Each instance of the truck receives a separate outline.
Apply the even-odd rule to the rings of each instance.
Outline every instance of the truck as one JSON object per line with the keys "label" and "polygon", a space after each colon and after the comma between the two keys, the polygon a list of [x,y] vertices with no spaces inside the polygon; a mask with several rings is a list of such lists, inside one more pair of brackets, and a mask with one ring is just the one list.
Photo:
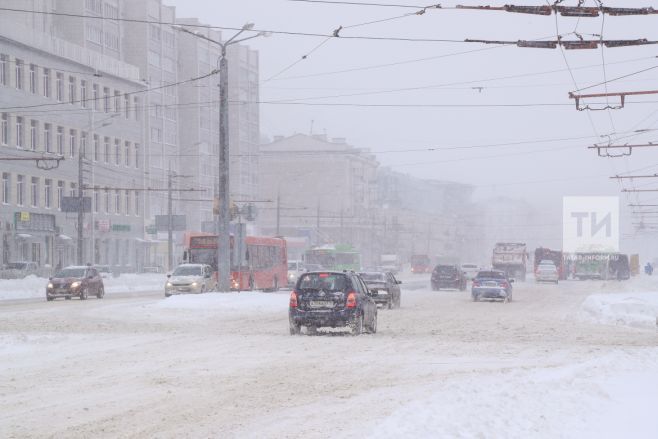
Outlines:
{"label": "truck", "polygon": [[397,254],[382,254],[380,258],[380,264],[383,270],[393,272],[391,273],[396,274],[401,270],[401,266],[400,259]]}
{"label": "truck", "polygon": [[432,270],[430,257],[425,254],[416,254],[411,256],[410,261],[411,268],[411,272],[415,274],[429,273]]}
{"label": "truck", "polygon": [[528,256],[525,243],[517,243],[501,242],[495,244],[492,257],[492,268],[498,270],[505,271],[509,277],[524,280],[526,279],[527,262]]}
{"label": "truck", "polygon": [[576,253],[575,256],[574,271],[573,275],[575,279],[580,280],[595,279],[602,280],[606,280],[609,278],[610,270],[610,264],[611,254],[607,253],[600,253],[593,252],[589,253]]}
{"label": "truck", "polygon": [[567,270],[565,270],[564,263],[563,252],[559,250],[553,250],[546,248],[540,247],[535,250],[534,255],[534,270],[536,273],[537,268],[541,261],[549,260],[552,261],[557,269],[559,278],[561,280],[565,280],[567,276]]}

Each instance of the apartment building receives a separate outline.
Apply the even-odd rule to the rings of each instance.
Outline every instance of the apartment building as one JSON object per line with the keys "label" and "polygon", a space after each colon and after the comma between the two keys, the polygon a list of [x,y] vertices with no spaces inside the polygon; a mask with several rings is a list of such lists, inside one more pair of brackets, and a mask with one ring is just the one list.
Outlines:
{"label": "apartment building", "polygon": [[144,224],[143,193],[129,189],[142,187],[144,172],[144,142],[140,101],[144,85],[135,79],[140,76],[137,69],[122,62],[63,40],[42,31],[49,28],[37,20],[10,20],[3,14],[0,29],[0,153],[3,157],[27,158],[45,155],[64,157],[57,168],[47,170],[55,162],[1,161],[0,226],[1,263],[24,260],[37,262],[41,266],[58,267],[76,262],[77,230],[77,214],[62,212],[64,197],[78,196],[79,155],[83,154],[83,194],[92,199],[92,210],[83,217],[83,261],[139,268],[148,250],[143,246]]}

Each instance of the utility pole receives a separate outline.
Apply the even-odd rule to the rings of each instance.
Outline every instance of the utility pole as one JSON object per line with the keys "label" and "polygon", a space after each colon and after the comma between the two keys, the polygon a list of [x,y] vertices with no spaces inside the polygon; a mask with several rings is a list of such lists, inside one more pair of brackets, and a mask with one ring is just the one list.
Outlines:
{"label": "utility pole", "polygon": [[276,236],[280,236],[280,209],[281,211],[280,202],[280,187],[277,194],[277,198],[276,219]]}
{"label": "utility pole", "polygon": [[78,204],[77,227],[77,261],[78,265],[84,265],[83,244],[83,231],[84,209],[83,203],[84,199],[83,194],[83,151],[81,147],[78,151]]}
{"label": "utility pole", "polygon": [[172,206],[172,193],[173,185],[172,178],[171,163],[169,163],[168,170],[168,191],[167,195],[168,199],[168,270],[171,270],[173,267],[173,229]]}
{"label": "utility pole", "polygon": [[319,246],[320,244],[320,204],[318,203],[316,219],[316,245]]}

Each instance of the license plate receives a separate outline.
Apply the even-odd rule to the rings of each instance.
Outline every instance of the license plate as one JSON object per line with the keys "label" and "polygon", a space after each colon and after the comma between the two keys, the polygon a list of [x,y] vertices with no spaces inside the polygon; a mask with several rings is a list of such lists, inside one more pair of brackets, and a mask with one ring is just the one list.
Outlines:
{"label": "license plate", "polygon": [[334,304],[332,301],[316,301],[312,300],[311,302],[310,300],[310,307],[313,308],[333,308]]}
{"label": "license plate", "polygon": [[497,287],[499,286],[497,282],[486,282],[485,281],[484,286],[491,287]]}
{"label": "license plate", "polygon": [[69,291],[66,289],[57,289],[56,292],[58,294],[66,293]]}

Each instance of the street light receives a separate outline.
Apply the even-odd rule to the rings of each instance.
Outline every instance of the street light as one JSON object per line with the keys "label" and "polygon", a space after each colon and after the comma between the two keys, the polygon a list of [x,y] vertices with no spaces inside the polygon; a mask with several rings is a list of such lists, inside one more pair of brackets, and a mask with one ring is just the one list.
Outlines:
{"label": "street light", "polygon": [[228,70],[227,47],[239,43],[262,36],[266,37],[271,35],[267,32],[259,32],[253,36],[237,39],[243,32],[253,30],[254,23],[246,23],[238,32],[225,42],[216,41],[195,31],[191,31],[182,26],[176,25],[172,27],[176,29],[216,44],[221,48],[221,54],[218,60],[218,68],[220,76],[219,148],[218,161],[218,183],[219,213],[216,228],[218,237],[217,245],[218,290],[223,291],[229,291],[231,286],[230,265],[230,217],[229,142],[228,93]]}

